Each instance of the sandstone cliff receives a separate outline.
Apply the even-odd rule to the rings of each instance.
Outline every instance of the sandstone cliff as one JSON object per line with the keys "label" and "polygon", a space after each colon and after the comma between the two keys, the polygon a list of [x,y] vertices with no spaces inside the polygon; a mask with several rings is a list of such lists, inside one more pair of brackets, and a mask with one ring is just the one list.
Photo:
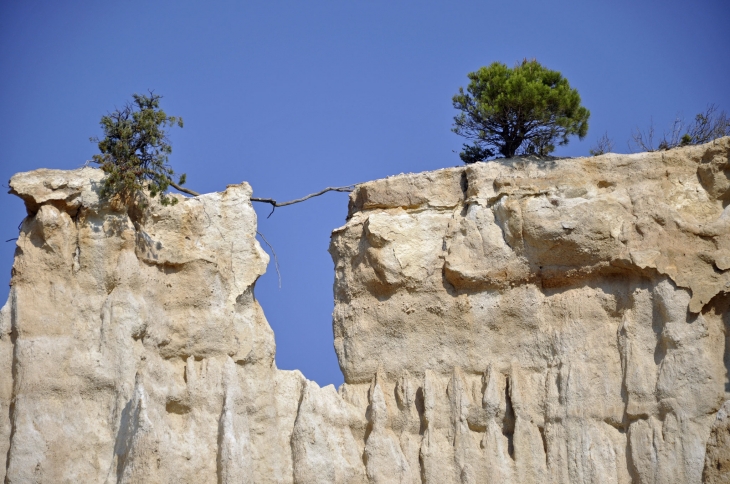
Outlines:
{"label": "sandstone cliff", "polygon": [[99,170],[41,170],[15,175],[10,186],[29,209],[18,241],[9,300],[0,313],[0,461],[7,482],[228,483],[254,482],[431,483],[659,483],[726,482],[730,479],[730,331],[730,137],[706,145],[663,152],[550,161],[524,159],[397,176],[360,185],[351,197],[348,224],[334,231],[330,250],[335,262],[334,342],[346,383],[337,391],[306,380],[300,373],[275,369],[273,334],[252,292],[269,259],[255,240],[256,220],[247,183],[164,207],[153,204],[143,211],[116,211],[98,198]]}

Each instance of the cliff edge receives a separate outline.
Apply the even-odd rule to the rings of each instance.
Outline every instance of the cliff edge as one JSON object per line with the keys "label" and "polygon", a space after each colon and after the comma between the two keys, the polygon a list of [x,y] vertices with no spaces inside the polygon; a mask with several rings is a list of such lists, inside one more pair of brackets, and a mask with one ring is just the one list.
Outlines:
{"label": "cliff edge", "polygon": [[10,191],[24,199],[28,213],[18,238],[9,299],[0,313],[0,439],[0,466],[7,482],[210,483],[273,482],[320,483],[662,483],[729,482],[730,469],[730,137],[707,144],[661,152],[546,161],[524,158],[392,177],[359,185],[351,195],[347,224],[333,232],[330,250],[335,264],[334,344],[346,382],[338,391],[306,380],[299,372],[276,369],[274,336],[253,293],[269,259],[256,240],[256,219],[246,182],[162,208],[153,201],[144,210],[120,211],[99,199],[100,170],[38,170],[13,176]]}

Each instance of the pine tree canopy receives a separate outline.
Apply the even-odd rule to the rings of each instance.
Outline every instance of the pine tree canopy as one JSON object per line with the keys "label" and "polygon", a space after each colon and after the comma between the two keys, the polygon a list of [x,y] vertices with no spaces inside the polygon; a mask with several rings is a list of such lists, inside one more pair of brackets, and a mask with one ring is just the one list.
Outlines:
{"label": "pine tree canopy", "polygon": [[547,155],[555,150],[555,144],[564,145],[568,143],[569,136],[576,135],[581,139],[587,134],[590,112],[582,106],[580,97],[576,89],[572,89],[560,72],[549,70],[534,60],[526,59],[511,69],[504,64],[497,62],[468,74],[470,81],[466,89],[461,88],[452,100],[455,108],[461,111],[454,119],[452,131],[472,141],[472,145],[465,144],[460,156],[465,163],[479,161],[498,153],[507,158],[520,154],[530,154]]}

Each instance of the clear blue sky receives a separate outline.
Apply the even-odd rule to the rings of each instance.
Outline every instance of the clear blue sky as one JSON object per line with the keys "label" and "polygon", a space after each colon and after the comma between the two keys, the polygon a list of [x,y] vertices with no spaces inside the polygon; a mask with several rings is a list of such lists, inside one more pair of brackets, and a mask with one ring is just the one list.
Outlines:
{"label": "clear blue sky", "polygon": [[[88,138],[100,134],[99,117],[130,99],[132,93],[153,89],[164,96],[162,105],[168,114],[183,116],[186,127],[172,132],[173,152],[170,161],[176,171],[187,173],[188,187],[201,192],[221,190],[228,184],[249,181],[256,196],[288,200],[333,185],[344,185],[397,174],[460,165],[457,153],[463,140],[449,131],[454,113],[450,100],[469,72],[497,60],[509,64],[532,56],[548,67],[562,72],[579,92],[591,114],[588,138],[557,149],[556,156],[582,156],[605,131],[616,141],[615,151],[626,152],[631,128],[654,122],[660,128],[668,125],[679,111],[690,117],[712,102],[730,111],[730,4],[727,0],[669,1],[373,1],[280,1],[258,2],[126,1],[122,2],[5,0],[0,3],[0,176],[3,186],[13,173],[42,167],[70,169],[79,167],[97,151]],[[299,370],[321,384],[343,382],[332,346],[331,326],[333,265],[327,252],[330,230],[345,223],[347,195],[329,194],[302,204],[280,209],[267,221],[268,205],[258,205],[259,227],[278,252],[284,285],[278,290],[273,261],[255,291],[276,334],[278,367]],[[0,300],[5,301],[12,259],[17,228],[25,213],[20,199],[0,193]]]}

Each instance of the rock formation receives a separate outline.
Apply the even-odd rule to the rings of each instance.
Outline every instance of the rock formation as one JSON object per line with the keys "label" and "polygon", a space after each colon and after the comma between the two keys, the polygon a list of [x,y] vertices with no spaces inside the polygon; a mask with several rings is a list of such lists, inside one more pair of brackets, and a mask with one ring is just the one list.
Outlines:
{"label": "rock formation", "polygon": [[10,190],[24,200],[28,211],[18,240],[9,299],[0,316],[0,460],[6,483],[260,483],[671,483],[730,482],[730,137],[707,144],[662,152],[557,160],[523,158],[393,177],[362,184],[352,193],[347,224],[333,232],[331,251],[335,264],[334,342],[346,383],[338,391],[307,380],[297,371],[276,370],[274,336],[254,296],[254,285],[269,260],[255,239],[256,220],[246,183],[163,207],[152,201],[143,209],[121,210],[99,199],[100,170],[38,170],[13,176]]}

